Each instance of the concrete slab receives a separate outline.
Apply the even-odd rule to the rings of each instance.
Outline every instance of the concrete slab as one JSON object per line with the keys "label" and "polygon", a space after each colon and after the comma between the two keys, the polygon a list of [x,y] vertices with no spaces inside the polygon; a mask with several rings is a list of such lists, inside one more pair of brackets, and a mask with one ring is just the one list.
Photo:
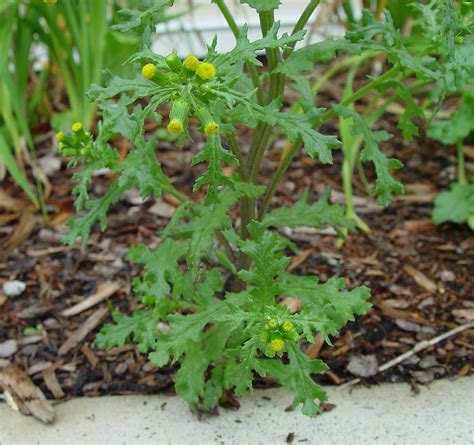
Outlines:
{"label": "concrete slab", "polygon": [[414,395],[407,384],[394,384],[365,388],[343,389],[329,388],[330,401],[337,405],[336,409],[312,419],[304,417],[298,412],[284,412],[291,402],[291,395],[283,389],[259,390],[243,401],[241,409],[236,411],[221,410],[221,416],[204,418],[200,422],[186,404],[176,397],[162,396],[122,396],[93,399],[75,399],[56,407],[57,417],[54,425],[46,426],[12,411],[4,404],[0,405],[0,445],[37,444],[45,445],[104,444],[240,444],[285,444],[289,433],[294,433],[293,444],[398,444],[474,444],[474,376],[453,381],[441,380],[421,389],[421,394]]}

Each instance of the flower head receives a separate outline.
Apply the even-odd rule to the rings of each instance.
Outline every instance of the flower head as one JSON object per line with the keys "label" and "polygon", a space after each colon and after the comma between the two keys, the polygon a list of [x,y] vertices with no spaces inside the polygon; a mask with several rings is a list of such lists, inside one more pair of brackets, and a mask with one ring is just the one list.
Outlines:
{"label": "flower head", "polygon": [[202,79],[204,80],[208,80],[212,78],[216,75],[216,69],[213,64],[206,62],[202,62],[198,67],[196,71],[197,75]]}
{"label": "flower head", "polygon": [[201,123],[203,132],[206,136],[210,136],[216,134],[219,129],[219,125],[215,121],[213,117],[208,108],[202,107],[196,110],[195,115]]}
{"label": "flower head", "polygon": [[76,122],[74,123],[73,123],[71,128],[74,133],[76,133],[80,132],[83,128],[83,124],[80,122]]}
{"label": "flower head", "polygon": [[196,71],[199,65],[199,61],[197,57],[193,55],[190,55],[186,57],[184,61],[184,67],[189,70],[192,71]]}
{"label": "flower head", "polygon": [[167,126],[167,128],[170,133],[177,134],[181,134],[184,130],[184,126],[182,121],[178,119],[172,119]]}
{"label": "flower head", "polygon": [[216,122],[212,121],[213,122],[209,122],[204,128],[204,133],[206,136],[210,136],[215,134],[217,133],[219,129],[219,125]]}
{"label": "flower head", "polygon": [[268,328],[272,329],[276,329],[278,326],[278,321],[275,319],[270,319],[267,323]]}
{"label": "flower head", "polygon": [[277,352],[278,352],[284,349],[285,343],[282,339],[273,339],[270,343],[270,344],[272,351]]}
{"label": "flower head", "polygon": [[142,68],[142,76],[148,79],[152,79],[155,75],[157,71],[157,70],[154,64],[150,63],[145,65]]}
{"label": "flower head", "polygon": [[292,330],[293,328],[294,327],[292,322],[288,320],[287,320],[283,323],[282,327],[284,331],[288,332]]}
{"label": "flower head", "polygon": [[165,60],[171,70],[175,72],[180,72],[182,68],[182,62],[178,55],[177,55],[176,51],[174,51],[166,57]]}
{"label": "flower head", "polygon": [[167,127],[168,131],[174,134],[180,134],[184,132],[187,125],[190,111],[190,106],[188,102],[184,100],[178,99],[172,102],[170,111],[169,116],[169,123]]}
{"label": "flower head", "polygon": [[63,141],[65,135],[64,134],[62,131],[60,131],[56,133],[56,137],[55,135],[57,141],[59,142]]}
{"label": "flower head", "polygon": [[90,147],[88,146],[84,147],[80,150],[80,153],[81,155],[86,157],[90,155]]}

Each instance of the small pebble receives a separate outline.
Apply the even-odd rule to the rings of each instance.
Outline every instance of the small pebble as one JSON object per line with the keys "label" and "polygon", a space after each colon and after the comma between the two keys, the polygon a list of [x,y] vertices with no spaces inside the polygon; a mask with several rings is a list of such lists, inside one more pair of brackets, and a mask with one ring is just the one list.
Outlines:
{"label": "small pebble", "polygon": [[413,377],[420,383],[428,383],[432,381],[436,375],[430,370],[426,371],[416,371],[412,372]]}
{"label": "small pebble", "polygon": [[368,355],[352,355],[346,368],[350,373],[356,376],[361,377],[368,377],[372,376],[376,374],[378,370],[378,362],[375,354]]}
{"label": "small pebble", "polygon": [[3,284],[3,290],[4,294],[8,297],[14,297],[18,296],[22,294],[26,288],[26,283],[16,280],[12,280],[14,281],[8,281]]}
{"label": "small pebble", "polygon": [[419,366],[424,369],[430,368],[438,365],[438,363],[436,359],[433,355],[430,355],[425,357],[419,362]]}
{"label": "small pebble", "polygon": [[397,319],[396,318],[395,323],[400,329],[411,332],[419,332],[421,329],[420,325],[401,319]]}
{"label": "small pebble", "polygon": [[456,280],[456,276],[453,271],[447,270],[441,270],[443,271],[439,271],[437,275],[443,282],[453,282]]}
{"label": "small pebble", "polygon": [[7,358],[11,356],[16,353],[18,349],[18,345],[16,341],[12,339],[0,343],[0,358]]}

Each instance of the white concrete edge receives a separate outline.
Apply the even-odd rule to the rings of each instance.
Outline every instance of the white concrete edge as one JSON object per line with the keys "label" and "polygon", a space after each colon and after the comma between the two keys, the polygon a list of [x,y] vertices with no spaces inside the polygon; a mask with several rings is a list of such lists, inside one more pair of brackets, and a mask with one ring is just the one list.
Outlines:
{"label": "white concrete edge", "polygon": [[291,403],[291,394],[283,389],[256,390],[254,394],[243,399],[241,408],[236,411],[221,409],[220,416],[204,416],[200,421],[186,403],[177,397],[161,395],[143,396],[121,396],[97,398],[79,398],[56,406],[57,419],[53,425],[47,426],[12,411],[4,404],[0,404],[0,445],[38,444],[43,445],[105,444],[240,444],[284,444],[289,434],[293,432],[295,444],[398,444],[474,444],[474,377],[466,377],[455,381],[440,380],[420,389],[420,394],[415,395],[407,384],[385,384],[368,388],[362,387],[340,390],[334,387],[328,388],[329,402],[335,404],[336,408],[315,418],[307,418],[298,411],[288,412],[284,411]]}

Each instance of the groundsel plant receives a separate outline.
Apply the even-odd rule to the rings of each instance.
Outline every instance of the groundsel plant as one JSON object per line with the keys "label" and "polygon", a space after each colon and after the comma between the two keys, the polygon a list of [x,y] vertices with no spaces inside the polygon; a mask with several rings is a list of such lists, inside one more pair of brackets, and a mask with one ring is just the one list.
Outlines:
{"label": "groundsel plant", "polygon": [[[165,57],[155,54],[146,46],[128,61],[138,67],[133,80],[109,76],[106,86],[93,85],[87,95],[102,111],[95,138],[78,122],[69,134],[58,133],[60,149],[72,165],[83,164],[84,169],[73,177],[79,181],[75,188],[77,211],[86,211],[68,223],[70,230],[64,240],[71,245],[79,236],[85,244],[96,221],[104,231],[107,225],[107,211],[127,189],[138,188],[142,198],[171,194],[181,202],[161,234],[161,243],[153,250],[143,243],[130,249],[129,259],[144,266],[143,276],[134,278],[133,287],[142,304],[133,314],[113,313],[114,324],[105,325],[96,339],[99,346],[107,348],[134,341],[157,367],[179,363],[175,381],[176,393],[196,407],[212,409],[232,391],[239,397],[249,390],[256,375],[273,378],[294,393],[293,406],[302,405],[303,414],[314,416],[327,395],[311,376],[329,369],[323,361],[309,358],[302,349],[320,333],[327,342],[357,314],[363,314],[370,308],[368,287],[347,288],[344,278],[331,278],[322,284],[316,276],[299,276],[286,270],[296,246],[277,229],[304,225],[319,229],[331,226],[340,231],[353,229],[354,222],[346,217],[343,208],[329,203],[329,189],[315,202],[310,202],[306,191],[292,207],[271,208],[272,200],[286,171],[301,150],[322,164],[332,164],[334,150],[342,146],[337,136],[320,133],[321,124],[338,115],[353,119],[352,131],[364,133],[365,143],[360,155],[363,162],[372,163],[377,176],[375,193],[385,205],[404,188],[392,174],[402,163],[386,157],[377,145],[391,136],[383,131],[372,131],[350,105],[375,88],[387,86],[394,74],[407,69],[440,83],[452,74],[430,57],[415,58],[405,51],[388,15],[384,24],[365,12],[363,22],[353,27],[346,40],[327,40],[295,50],[296,43],[304,39],[307,21],[320,2],[311,0],[290,34],[281,34],[273,14],[280,4],[278,0],[242,0],[256,11],[260,20],[262,38],[249,42],[247,26],[238,27],[223,0],[214,0],[236,37],[235,48],[224,54],[216,50],[217,38],[210,44],[204,61],[191,55],[182,60],[174,52]],[[310,77],[315,63],[334,60],[340,51],[358,54],[368,49],[387,55],[392,68],[337,104],[318,108]],[[191,161],[206,166],[192,188],[196,195],[204,197],[198,202],[177,191],[161,168],[157,134],[144,134],[145,121],[154,120],[171,133],[181,146],[198,130],[205,142]],[[282,131],[292,143],[268,182],[259,177],[263,157],[270,148],[273,131]],[[123,11],[131,27],[141,27],[148,18],[173,2],[166,0],[148,1],[148,9]],[[107,167],[114,177],[103,197],[93,199],[87,194],[94,170]],[[283,101],[284,87],[293,89],[300,97],[301,113],[289,114]],[[124,160],[109,142],[117,134],[128,139],[131,149]],[[240,145],[235,127],[251,129],[253,137],[248,150]],[[281,302],[286,296],[300,300],[296,312]],[[164,120],[156,109],[169,105],[169,116]],[[256,55],[265,52],[265,67]]]}

